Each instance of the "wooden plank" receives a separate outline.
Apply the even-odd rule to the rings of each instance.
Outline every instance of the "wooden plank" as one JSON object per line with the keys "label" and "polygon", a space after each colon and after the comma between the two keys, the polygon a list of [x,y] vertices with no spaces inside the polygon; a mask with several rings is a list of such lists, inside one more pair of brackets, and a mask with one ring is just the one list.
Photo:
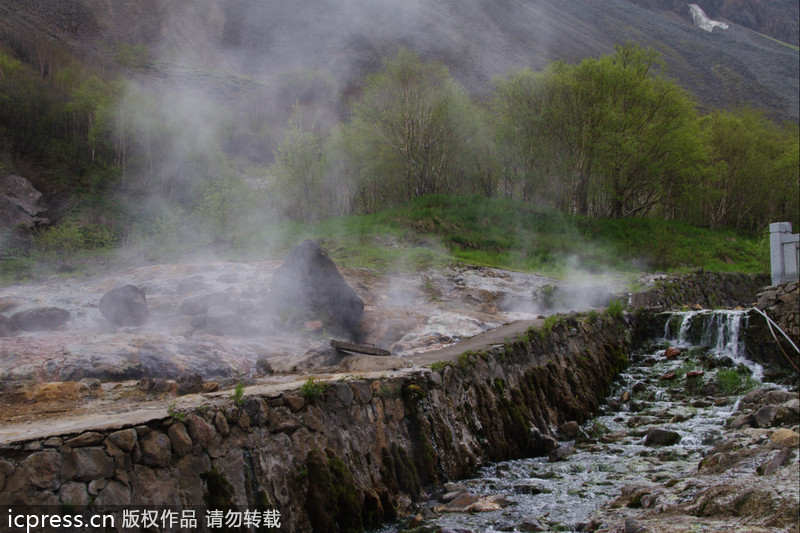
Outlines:
{"label": "wooden plank", "polygon": [[332,339],[329,344],[337,350],[345,352],[378,356],[391,356],[391,352],[370,344],[361,344],[353,343]]}

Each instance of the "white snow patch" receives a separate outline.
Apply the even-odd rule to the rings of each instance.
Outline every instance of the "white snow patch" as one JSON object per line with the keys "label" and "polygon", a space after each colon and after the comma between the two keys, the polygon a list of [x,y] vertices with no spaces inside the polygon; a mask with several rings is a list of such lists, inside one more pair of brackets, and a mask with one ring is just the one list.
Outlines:
{"label": "white snow patch", "polygon": [[694,24],[701,29],[711,33],[715,27],[719,27],[724,30],[728,29],[729,25],[723,22],[717,21],[710,19],[699,5],[693,3],[688,5]]}

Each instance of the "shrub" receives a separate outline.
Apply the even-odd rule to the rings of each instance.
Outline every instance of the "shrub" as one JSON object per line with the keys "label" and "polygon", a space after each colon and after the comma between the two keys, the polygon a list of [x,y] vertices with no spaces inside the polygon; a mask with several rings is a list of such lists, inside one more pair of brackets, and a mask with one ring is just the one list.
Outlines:
{"label": "shrub", "polygon": [[311,401],[321,396],[327,387],[327,383],[317,381],[314,377],[310,377],[300,388],[300,394],[307,400]]}
{"label": "shrub", "polygon": [[607,307],[606,312],[608,315],[616,319],[622,318],[625,305],[620,299],[615,299],[610,301]]}

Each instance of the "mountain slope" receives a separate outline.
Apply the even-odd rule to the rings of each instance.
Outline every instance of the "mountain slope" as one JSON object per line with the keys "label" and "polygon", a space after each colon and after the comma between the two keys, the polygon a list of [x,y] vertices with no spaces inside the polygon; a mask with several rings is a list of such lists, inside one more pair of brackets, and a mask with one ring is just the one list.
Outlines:
{"label": "mountain slope", "polygon": [[[43,42],[56,43],[94,61],[113,62],[120,45],[147,44],[155,61],[149,75],[193,78],[199,69],[236,74],[271,83],[298,69],[316,68],[329,71],[345,89],[378,66],[382,57],[404,44],[428,57],[442,59],[472,92],[486,92],[493,77],[523,66],[539,68],[556,59],[571,61],[612,52],[614,45],[628,40],[654,47],[664,55],[669,74],[696,94],[705,108],[751,105],[764,108],[774,117],[798,119],[798,51],[738,24],[743,21],[759,31],[771,31],[780,38],[793,35],[791,26],[797,2],[700,1],[712,18],[722,16],[731,23],[731,29],[709,33],[692,26],[686,3],[669,0],[444,0],[312,0],[289,3],[273,0],[148,0],[144,2],[85,0],[0,0],[0,37],[37,60]],[[215,83],[212,75],[204,82]]]}

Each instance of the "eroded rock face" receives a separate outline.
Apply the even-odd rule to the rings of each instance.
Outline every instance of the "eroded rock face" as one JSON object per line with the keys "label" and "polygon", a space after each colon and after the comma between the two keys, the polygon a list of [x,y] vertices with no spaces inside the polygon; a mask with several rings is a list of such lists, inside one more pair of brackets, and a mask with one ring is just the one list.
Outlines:
{"label": "eroded rock face", "polygon": [[18,330],[29,331],[44,331],[57,329],[65,324],[70,318],[70,313],[66,310],[55,307],[42,307],[19,312],[11,316],[10,321],[13,328]]}
{"label": "eroded rock face", "polygon": [[103,316],[112,323],[118,326],[141,326],[147,320],[148,312],[146,297],[143,290],[133,285],[126,285],[124,286],[115,288],[105,294],[101,299],[99,304],[99,308]]}
{"label": "eroded rock face", "polygon": [[40,223],[44,223],[48,220],[39,216],[45,209],[40,202],[42,194],[25,178],[15,175],[8,175],[0,179],[0,228],[13,229],[21,227],[29,229]]}
{"label": "eroded rock face", "polygon": [[361,299],[342,277],[334,263],[320,247],[317,243],[307,240],[294,248],[281,266],[274,274],[270,290],[271,304],[277,313],[293,324],[314,320],[321,320],[326,327],[356,340],[361,336],[361,323],[365,305]]}

